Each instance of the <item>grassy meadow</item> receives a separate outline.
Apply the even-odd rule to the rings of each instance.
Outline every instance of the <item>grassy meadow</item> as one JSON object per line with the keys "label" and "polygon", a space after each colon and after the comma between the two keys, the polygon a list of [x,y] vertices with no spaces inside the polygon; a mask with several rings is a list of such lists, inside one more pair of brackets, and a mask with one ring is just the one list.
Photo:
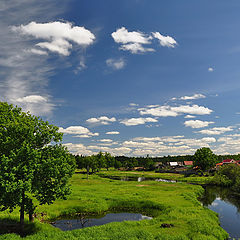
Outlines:
{"label": "grassy meadow", "polygon": [[[124,182],[124,181],[113,180],[95,175],[90,175],[88,180],[84,174],[74,174],[71,180],[72,188],[72,193],[67,200],[58,200],[54,204],[41,206],[37,207],[38,217],[34,224],[25,224],[31,234],[25,237],[26,240],[40,240],[49,239],[53,240],[57,239],[104,240],[116,239],[121,240],[151,239],[162,240],[183,240],[187,239],[200,240],[215,240],[227,239],[228,235],[219,225],[219,221],[217,215],[208,209],[203,207],[196,198],[203,193],[203,187],[196,185],[192,185],[184,183],[170,183],[150,181],[139,182],[131,181]],[[141,213],[153,217],[153,220],[129,221],[112,223],[100,226],[64,232],[52,226],[48,223],[61,216],[65,216],[74,215],[78,213],[89,215],[103,214],[109,212],[120,212],[132,212]],[[2,221],[6,221],[6,219],[18,219],[19,212],[16,210],[10,214],[6,212],[0,214]],[[0,239],[9,240],[22,239],[19,235],[13,234],[1,234]],[[166,228],[160,227],[163,223],[172,224],[174,227]],[[42,218],[40,213],[46,214]]]}

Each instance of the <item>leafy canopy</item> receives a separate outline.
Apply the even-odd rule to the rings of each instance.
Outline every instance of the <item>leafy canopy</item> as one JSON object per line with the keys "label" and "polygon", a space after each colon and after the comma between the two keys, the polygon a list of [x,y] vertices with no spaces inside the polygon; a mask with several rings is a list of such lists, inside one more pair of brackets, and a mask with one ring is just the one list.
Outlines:
{"label": "leafy canopy", "polygon": [[210,148],[203,147],[203,148],[198,149],[195,153],[193,157],[194,162],[194,166],[198,166],[199,167],[204,171],[208,170],[214,166],[215,166],[217,158],[215,154],[214,155]]}
{"label": "leafy canopy", "polygon": [[0,194],[0,210],[3,211],[8,209],[12,212],[15,207],[20,207],[20,221],[24,222],[24,211],[32,215],[36,207],[33,203],[37,200],[39,204],[50,204],[58,198],[64,198],[69,192],[68,180],[73,174],[75,167],[74,159],[69,153],[65,147],[60,144],[55,143],[62,141],[62,133],[58,133],[58,127],[51,125],[46,121],[44,121],[38,117],[34,116],[29,113],[25,113],[19,108],[4,102],[0,102]]}

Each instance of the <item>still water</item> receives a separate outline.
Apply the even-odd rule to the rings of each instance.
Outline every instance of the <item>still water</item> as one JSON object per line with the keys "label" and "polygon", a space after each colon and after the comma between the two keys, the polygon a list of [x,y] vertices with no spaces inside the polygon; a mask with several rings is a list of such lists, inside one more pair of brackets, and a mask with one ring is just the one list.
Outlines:
{"label": "still water", "polygon": [[100,176],[104,178],[109,178],[114,180],[129,181],[136,181],[140,182],[145,181],[150,181],[167,182],[176,183],[176,181],[174,180],[170,180],[158,178],[145,177],[129,176]]}
{"label": "still water", "polygon": [[233,195],[232,194],[232,193],[229,189],[225,188],[209,186],[207,186],[205,190],[205,194],[201,201],[203,205],[216,212],[219,214],[220,223],[222,228],[226,230],[229,234],[231,239],[235,238],[236,239],[240,239],[240,198]]}
{"label": "still water", "polygon": [[64,231],[78,229],[86,227],[89,227],[103,225],[111,222],[115,222],[130,221],[128,220],[134,221],[145,220],[145,219],[149,220],[153,218],[146,216],[145,216],[141,214],[131,213],[110,213],[103,216],[92,218],[84,217],[80,217],[77,219],[67,219],[57,220],[56,222],[52,223],[52,225]]}

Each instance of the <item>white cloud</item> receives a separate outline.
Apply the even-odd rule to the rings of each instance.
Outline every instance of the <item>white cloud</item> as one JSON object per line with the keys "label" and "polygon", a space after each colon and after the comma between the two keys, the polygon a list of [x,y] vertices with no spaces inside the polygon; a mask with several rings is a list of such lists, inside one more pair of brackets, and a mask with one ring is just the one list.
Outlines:
{"label": "white cloud", "polygon": [[70,54],[70,49],[72,48],[72,44],[69,42],[73,42],[79,45],[85,47],[93,43],[95,37],[93,33],[83,27],[75,26],[68,22],[64,23],[65,22],[55,22],[41,23],[31,22],[26,25],[15,26],[11,29],[24,35],[28,35],[33,37],[37,39],[43,39],[48,41],[43,41],[36,44],[36,46],[45,49],[49,50],[51,52],[55,52],[62,55],[67,56]]}
{"label": "white cloud", "polygon": [[121,134],[117,131],[109,131],[111,132],[106,132],[107,135],[116,135]]}
{"label": "white cloud", "polygon": [[28,110],[31,114],[38,115],[46,116],[50,114],[54,108],[56,106],[50,102],[47,96],[44,97],[39,95],[28,95],[30,96],[20,97],[22,98],[13,99],[14,102],[18,105],[20,105],[23,110],[23,111],[27,112]]}
{"label": "white cloud", "polygon": [[208,70],[209,72],[213,72],[215,70],[211,67],[209,67]]}
{"label": "white cloud", "polygon": [[211,121],[212,122],[207,121],[195,120],[188,120],[190,121],[185,121],[184,124],[186,127],[197,128],[201,128],[206,127],[210,124],[211,124],[215,123]]}
{"label": "white cloud", "polygon": [[233,130],[232,127],[214,127],[214,128],[202,130],[198,132],[202,134],[213,135],[219,135],[229,131],[232,131]]}
{"label": "white cloud", "polygon": [[169,36],[164,36],[159,33],[160,32],[154,32],[156,33],[152,33],[153,37],[159,40],[160,45],[164,47],[168,47],[175,48],[175,47],[177,44],[177,43],[174,38],[173,38]]}
{"label": "white cloud", "polygon": [[35,54],[42,55],[47,55],[49,54],[45,51],[38,49],[33,48],[29,50],[30,52]]}
{"label": "white cloud", "polygon": [[71,126],[65,129],[61,127],[59,128],[59,132],[61,132],[65,134],[75,135],[75,137],[86,138],[88,138],[93,136],[97,136],[100,134],[98,133],[94,133],[90,132],[90,130],[84,127],[80,126]]}
{"label": "white cloud", "polygon": [[206,96],[202,94],[195,94],[191,96],[184,96],[179,99],[183,100],[193,100],[202,98],[206,98]]}
{"label": "white cloud", "polygon": [[134,103],[129,103],[129,105],[133,107],[138,106],[138,104]]}
{"label": "white cloud", "polygon": [[120,47],[119,49],[126,51],[129,51],[134,54],[148,52],[152,52],[156,51],[152,48],[148,48],[142,47],[144,46],[138,43],[128,43],[130,44],[125,44]]}
{"label": "white cloud", "polygon": [[177,112],[173,111],[172,110],[170,106],[156,106],[158,107],[143,108],[137,109],[140,111],[140,115],[151,115],[161,117],[166,117],[170,116],[175,117],[179,114]]}
{"label": "white cloud", "polygon": [[106,62],[107,66],[111,67],[112,69],[119,70],[123,68],[124,68],[125,64],[125,60],[122,58],[117,59],[109,58],[111,59],[107,59]]}
{"label": "white cloud", "polygon": [[74,154],[83,155],[92,155],[95,153],[91,151],[92,150],[87,149],[87,147],[82,144],[75,144],[71,143],[62,144],[68,148],[68,150]]}
{"label": "white cloud", "polygon": [[24,103],[34,103],[47,102],[47,98],[39,95],[28,95],[30,96],[26,96],[21,98],[16,99],[17,102]]}
{"label": "white cloud", "polygon": [[133,118],[129,119],[126,119],[119,122],[123,124],[126,126],[134,126],[144,124],[148,122],[158,122],[158,120],[153,118]]}
{"label": "white cloud", "polygon": [[110,143],[114,141],[111,139],[102,139],[98,141],[105,143]]}
{"label": "white cloud", "polygon": [[91,118],[86,120],[86,122],[93,124],[98,124],[107,125],[111,123],[111,122],[115,122],[116,120],[116,118],[115,117],[109,118],[105,116],[102,116],[98,118]]}
{"label": "white cloud", "polygon": [[196,118],[196,116],[190,115],[186,115],[184,118],[188,119],[191,118]]}
{"label": "white cloud", "polygon": [[141,32],[134,31],[130,32],[124,27],[117,29],[117,31],[111,34],[113,38],[116,43],[124,44],[133,43],[144,44],[148,44],[152,43],[150,41],[151,38],[145,34]]}
{"label": "white cloud", "polygon": [[176,107],[168,106],[159,106],[147,108],[141,108],[137,109],[139,110],[141,115],[151,115],[161,117],[168,117],[170,116],[175,117],[183,113],[187,114],[204,115],[210,114],[212,111],[212,110],[203,106],[193,105],[192,106],[188,105],[181,105]]}
{"label": "white cloud", "polygon": [[171,109],[176,112],[181,113],[191,114],[202,115],[207,115],[211,113],[212,111],[212,110],[208,108],[203,106],[193,105],[192,106],[188,105],[183,105],[176,107],[172,107]]}
{"label": "white cloud", "polygon": [[177,44],[177,43],[172,37],[168,36],[164,36],[157,32],[150,34],[146,34],[142,32],[138,31],[131,31],[133,32],[128,31],[125,27],[121,27],[111,34],[113,38],[116,43],[121,44],[119,48],[120,50],[129,51],[134,54],[142,53],[147,52],[151,52],[156,51],[152,48],[148,48],[144,46],[152,43],[153,37],[158,39],[160,43],[161,46],[166,47],[170,47],[174,48]]}

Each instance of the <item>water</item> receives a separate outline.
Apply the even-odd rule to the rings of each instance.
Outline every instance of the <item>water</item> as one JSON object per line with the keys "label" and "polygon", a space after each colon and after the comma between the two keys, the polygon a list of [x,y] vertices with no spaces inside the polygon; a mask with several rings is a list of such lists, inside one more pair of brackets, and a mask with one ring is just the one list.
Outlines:
{"label": "water", "polygon": [[236,239],[240,239],[240,199],[232,194],[230,190],[226,188],[215,187],[211,186],[207,186],[205,190],[205,194],[203,198],[201,200],[204,206],[206,206],[210,209],[218,213],[221,226],[224,229],[229,233],[231,239],[235,238]]}
{"label": "water", "polygon": [[176,183],[176,181],[174,180],[170,180],[158,178],[159,179],[148,177],[139,177],[135,176],[137,177],[131,176],[132,177],[122,176],[124,177],[116,176],[103,176],[101,177],[108,178],[115,180],[128,181],[136,181],[140,182],[144,181],[148,181],[152,180],[150,181],[166,182]]}
{"label": "water", "polygon": [[52,223],[52,225],[59,228],[64,231],[78,229],[86,227],[89,227],[103,225],[112,222],[119,222],[132,220],[130,221],[136,221],[148,219],[149,220],[153,218],[146,216],[145,216],[141,214],[131,213],[110,213],[103,216],[93,218],[87,217],[80,217],[77,219],[67,219],[57,220],[56,222]]}

